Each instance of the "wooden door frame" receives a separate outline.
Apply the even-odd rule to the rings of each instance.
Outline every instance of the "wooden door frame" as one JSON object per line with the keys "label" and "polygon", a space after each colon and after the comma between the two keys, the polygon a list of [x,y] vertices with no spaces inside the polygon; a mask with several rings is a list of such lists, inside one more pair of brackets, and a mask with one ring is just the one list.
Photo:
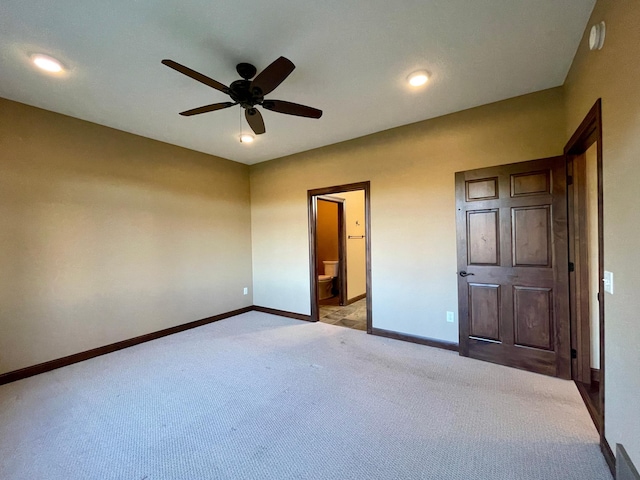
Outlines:
{"label": "wooden door frame", "polygon": [[340,306],[346,305],[347,293],[347,259],[346,236],[346,230],[344,208],[344,204],[345,200],[341,198],[333,197],[326,195],[314,196],[316,204],[316,222],[317,220],[317,202],[318,200],[337,203],[338,240],[338,250],[339,272],[338,279],[339,301]]}
{"label": "wooden door frame", "polygon": [[346,192],[364,190],[365,222],[365,245],[366,267],[366,302],[367,324],[367,333],[372,334],[372,303],[371,280],[371,232],[370,181],[361,182],[308,190],[307,195],[308,210],[309,258],[311,310],[311,321],[317,322],[319,318],[319,308],[317,290],[318,275],[317,268],[317,206],[316,197],[324,196]]}
{"label": "wooden door frame", "polygon": [[[591,409],[589,411],[600,434],[600,443],[606,458],[611,452],[604,437],[604,407],[605,357],[604,353],[605,319],[604,270],[604,235],[603,212],[603,157],[602,134],[602,112],[601,99],[598,99],[564,148],[564,152],[568,162],[570,157],[584,154],[596,142],[597,168],[598,221],[598,259],[599,291],[598,295],[599,305],[599,328],[600,362],[599,397],[600,411],[596,412]],[[576,351],[579,368],[585,369],[584,362],[589,362],[589,356],[585,355],[581,345],[585,340],[577,338],[578,327],[575,311],[572,311],[571,317],[572,339],[576,331],[576,340],[572,346]],[[574,292],[576,303],[582,300],[580,290]],[[572,377],[575,381],[578,376],[577,372]],[[572,221],[572,211],[568,217]],[[604,452],[607,447],[610,452]],[[584,403],[588,403],[586,398]]]}

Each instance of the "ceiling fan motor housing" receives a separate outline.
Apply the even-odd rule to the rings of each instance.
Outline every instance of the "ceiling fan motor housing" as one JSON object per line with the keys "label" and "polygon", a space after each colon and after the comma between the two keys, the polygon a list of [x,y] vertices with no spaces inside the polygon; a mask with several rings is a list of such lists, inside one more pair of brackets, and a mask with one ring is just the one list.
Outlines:
{"label": "ceiling fan motor housing", "polygon": [[264,97],[260,89],[255,87],[251,90],[251,81],[247,80],[237,80],[230,84],[228,93],[233,100],[245,108],[251,108],[262,103]]}

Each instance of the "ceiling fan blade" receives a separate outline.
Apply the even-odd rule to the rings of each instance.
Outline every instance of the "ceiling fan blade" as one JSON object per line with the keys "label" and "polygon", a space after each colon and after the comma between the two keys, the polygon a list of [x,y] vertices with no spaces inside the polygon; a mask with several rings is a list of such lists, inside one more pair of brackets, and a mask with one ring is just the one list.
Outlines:
{"label": "ceiling fan blade", "polygon": [[185,116],[190,116],[219,110],[231,107],[232,106],[237,105],[237,103],[229,102],[223,102],[221,103],[217,103],[196,108],[185,111],[179,114]]}
{"label": "ceiling fan blade", "polygon": [[311,118],[320,118],[323,114],[322,110],[290,102],[278,100],[264,100],[262,106],[266,109],[281,113]]}
{"label": "ceiling fan blade", "polygon": [[266,95],[271,92],[290,75],[295,68],[295,66],[291,61],[286,58],[281,56],[264,69],[253,81],[251,85],[251,92],[256,88],[260,89],[262,95]]}
{"label": "ceiling fan blade", "polygon": [[253,108],[245,109],[245,116],[248,123],[256,135],[264,134],[266,130],[265,129],[263,118],[261,114],[257,109]]}
{"label": "ceiling fan blade", "polygon": [[175,70],[200,82],[224,93],[228,93],[229,88],[221,83],[215,80],[178,63],[172,60],[164,59],[161,63]]}

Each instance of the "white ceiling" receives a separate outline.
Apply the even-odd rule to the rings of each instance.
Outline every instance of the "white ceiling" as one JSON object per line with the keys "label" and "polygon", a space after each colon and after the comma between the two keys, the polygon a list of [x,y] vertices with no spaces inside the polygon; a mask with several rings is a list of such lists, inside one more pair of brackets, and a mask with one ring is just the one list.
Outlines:
{"label": "white ceiling", "polygon": [[[595,0],[326,0],[322,1],[280,0],[107,0],[1,0],[0,5],[0,93],[2,97],[247,164],[252,164],[563,84]],[[269,97],[321,108],[325,113],[319,121],[262,110],[267,132],[249,146],[238,143],[241,106],[191,117],[181,117],[178,112],[206,104],[227,101],[229,97],[160,64],[162,58],[172,59],[228,85],[237,78],[235,64],[248,61],[261,70],[282,54],[298,67]],[[27,59],[31,53],[46,53],[59,59],[70,69],[64,77],[51,77],[36,71]],[[427,68],[433,79],[422,89],[412,89],[405,83],[408,73]]]}

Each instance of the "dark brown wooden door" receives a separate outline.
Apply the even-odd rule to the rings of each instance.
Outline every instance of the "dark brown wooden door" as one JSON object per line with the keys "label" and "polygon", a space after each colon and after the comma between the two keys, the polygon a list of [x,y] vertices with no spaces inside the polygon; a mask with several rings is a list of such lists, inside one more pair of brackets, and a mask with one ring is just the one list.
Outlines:
{"label": "dark brown wooden door", "polygon": [[456,173],[457,244],[458,260],[459,338],[461,355],[564,378],[571,378],[569,317],[566,190],[566,166],[564,156],[483,169]]}

